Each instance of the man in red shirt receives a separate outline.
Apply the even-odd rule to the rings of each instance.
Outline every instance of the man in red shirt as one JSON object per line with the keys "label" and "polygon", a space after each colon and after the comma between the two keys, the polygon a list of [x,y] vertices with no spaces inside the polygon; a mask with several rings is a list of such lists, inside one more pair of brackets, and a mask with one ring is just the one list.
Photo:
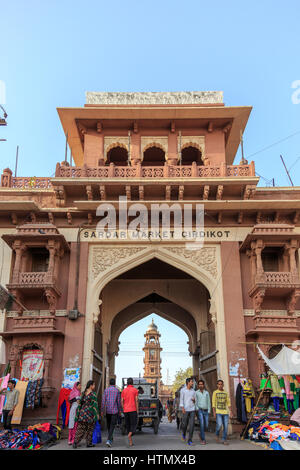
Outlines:
{"label": "man in red shirt", "polygon": [[128,377],[127,382],[127,386],[122,392],[121,397],[121,401],[125,419],[125,423],[128,435],[129,445],[132,446],[133,444],[132,440],[132,436],[136,429],[138,416],[138,390],[133,387],[133,379]]}

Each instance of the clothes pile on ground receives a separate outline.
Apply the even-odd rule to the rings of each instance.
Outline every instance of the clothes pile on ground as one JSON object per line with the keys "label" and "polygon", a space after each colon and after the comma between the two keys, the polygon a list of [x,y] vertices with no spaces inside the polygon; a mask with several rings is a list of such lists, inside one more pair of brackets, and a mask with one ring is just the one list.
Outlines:
{"label": "clothes pile on ground", "polygon": [[261,417],[257,416],[250,424],[247,433],[249,439],[256,442],[260,442],[269,443],[271,449],[280,450],[296,449],[300,450],[300,428],[292,425],[286,425],[279,422],[268,417]]}
{"label": "clothes pile on ground", "polygon": [[61,435],[61,429],[57,426],[53,425],[50,423],[45,423],[41,424],[38,424],[31,426],[24,430],[15,429],[11,431],[7,430],[0,431],[0,450],[33,450],[46,449],[56,444]]}

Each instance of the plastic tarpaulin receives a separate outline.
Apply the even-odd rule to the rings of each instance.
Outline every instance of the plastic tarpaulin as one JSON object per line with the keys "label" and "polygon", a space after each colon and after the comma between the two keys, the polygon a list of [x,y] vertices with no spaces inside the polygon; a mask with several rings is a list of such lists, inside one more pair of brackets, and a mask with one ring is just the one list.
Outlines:
{"label": "plastic tarpaulin", "polygon": [[257,345],[259,352],[266,363],[273,372],[278,375],[300,375],[300,353],[296,351],[285,346],[283,346],[281,351],[272,359],[268,359]]}

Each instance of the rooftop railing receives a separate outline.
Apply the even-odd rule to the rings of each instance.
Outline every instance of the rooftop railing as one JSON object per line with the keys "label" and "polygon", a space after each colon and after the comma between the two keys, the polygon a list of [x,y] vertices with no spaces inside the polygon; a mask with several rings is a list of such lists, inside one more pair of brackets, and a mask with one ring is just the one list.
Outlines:
{"label": "rooftop railing", "polygon": [[[185,165],[170,165],[166,164],[163,166],[143,166],[140,164],[133,166],[117,166],[112,163],[107,166],[90,167],[86,165],[79,167],[73,167],[58,163],[56,167],[55,178],[98,178],[102,179],[119,178],[129,179],[134,178],[148,178],[152,179],[163,178],[200,178],[255,177],[255,170],[254,161],[249,164],[241,165],[227,165],[223,163],[219,165],[210,165],[206,166],[194,164],[189,166]],[[53,185],[50,177],[13,177],[11,170],[7,167],[1,176],[1,187],[8,188],[26,188],[51,189]]]}

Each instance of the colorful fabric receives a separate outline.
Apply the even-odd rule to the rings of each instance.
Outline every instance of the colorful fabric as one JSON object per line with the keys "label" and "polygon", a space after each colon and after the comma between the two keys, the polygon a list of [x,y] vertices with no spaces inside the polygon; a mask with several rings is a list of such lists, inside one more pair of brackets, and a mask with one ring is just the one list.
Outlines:
{"label": "colorful fabric", "polygon": [[277,397],[281,398],[282,397],[282,393],[278,378],[276,374],[270,372],[269,375],[271,383],[272,390],[271,397]]}
{"label": "colorful fabric", "polygon": [[70,401],[77,398],[78,397],[80,397],[81,393],[77,385],[79,383],[77,382],[76,382],[71,390],[69,397],[69,401]]}
{"label": "colorful fabric", "polygon": [[71,390],[66,388],[61,388],[58,401],[57,416],[56,423],[58,426],[59,422],[59,416],[61,408],[64,404],[66,410],[66,414],[63,418],[63,428],[67,425],[68,425],[70,409],[69,397]]}
{"label": "colorful fabric", "polygon": [[[79,421],[77,426],[74,443],[78,445],[83,438],[86,437],[86,441],[87,445],[92,445],[92,441],[93,433],[95,425],[95,422],[89,422]],[[93,393],[91,391],[90,395]]]}
{"label": "colorful fabric", "polygon": [[70,429],[69,428],[69,433],[68,442],[69,444],[73,444],[75,439],[76,431],[77,431],[78,423],[74,423],[74,427]]}
{"label": "colorful fabric", "polygon": [[252,383],[253,382],[249,379],[243,381],[243,396],[245,400],[246,411],[249,413],[251,412],[252,408],[252,399],[255,395]]}
{"label": "colorful fabric", "polygon": [[[272,389],[270,379],[264,376],[262,376],[261,379],[260,386],[260,390],[263,390],[265,386],[265,391],[271,390]],[[265,385],[266,381],[267,383],[266,388]]]}
{"label": "colorful fabric", "polygon": [[43,350],[25,350],[22,355],[22,363],[21,376],[21,380],[34,381],[42,378],[43,376],[44,363],[43,354]]}
{"label": "colorful fabric", "polygon": [[[10,377],[10,374],[5,375],[7,376],[1,378],[0,381],[0,390],[2,389],[6,389],[8,385],[8,381]],[[0,414],[2,413],[3,405],[4,407],[5,396],[6,395],[2,394],[0,396]]]}
{"label": "colorful fabric", "polygon": [[120,412],[121,412],[121,395],[119,391],[116,387],[112,386],[111,386],[104,390],[101,405],[101,412],[107,414],[116,414]]}
{"label": "colorful fabric", "polygon": [[138,395],[138,390],[131,385],[128,385],[122,392],[121,396],[123,400],[123,409],[124,413],[127,413],[137,411],[136,404],[136,400],[135,400]]}
{"label": "colorful fabric", "polygon": [[29,408],[33,409],[41,405],[41,394],[42,388],[44,381],[44,379],[38,379],[40,380],[30,381],[28,382],[25,399],[25,408]]}
{"label": "colorful fabric", "polygon": [[[26,429],[22,431],[16,430],[8,431],[0,431],[0,449],[8,449],[21,450],[25,449],[30,450],[36,450],[55,444],[60,438],[60,428],[57,428],[49,423],[44,423],[44,425],[38,425],[41,427],[35,427],[35,429]],[[46,424],[50,425],[49,426],[49,431],[44,431],[42,427]]]}
{"label": "colorful fabric", "polygon": [[284,378],[285,387],[286,395],[287,400],[293,400],[294,398],[293,394],[290,388],[290,384],[289,377],[285,375]]}
{"label": "colorful fabric", "polygon": [[215,410],[216,414],[229,414],[229,408],[227,407],[231,406],[230,398],[228,393],[224,391],[216,390],[213,392],[212,401],[212,406]]}
{"label": "colorful fabric", "polygon": [[86,395],[85,392],[82,396],[79,404],[77,410],[76,414],[75,421],[94,424],[98,420],[99,416],[99,411],[97,397],[94,392],[90,392],[90,393]]}

